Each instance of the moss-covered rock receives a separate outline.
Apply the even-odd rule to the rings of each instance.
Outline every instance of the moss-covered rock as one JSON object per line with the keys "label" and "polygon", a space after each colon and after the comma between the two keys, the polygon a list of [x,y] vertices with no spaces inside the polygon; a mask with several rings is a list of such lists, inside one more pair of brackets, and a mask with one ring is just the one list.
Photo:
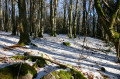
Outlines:
{"label": "moss-covered rock", "polygon": [[70,71],[66,71],[62,70],[58,71],[54,71],[49,74],[43,77],[42,79],[47,79],[48,77],[48,75],[49,77],[51,73],[52,78],[51,76],[51,79],[87,79],[80,73],[82,72],[76,71],[71,69]]}
{"label": "moss-covered rock", "polygon": [[63,45],[68,46],[72,45],[68,42],[63,42]]}
{"label": "moss-covered rock", "polygon": [[42,78],[40,79],[56,79],[54,75],[51,73],[49,73],[49,74],[45,76]]}
{"label": "moss-covered rock", "polygon": [[[24,79],[22,78],[27,79],[25,78],[29,77],[29,79],[31,79],[36,76],[37,72],[35,69],[26,63],[18,63],[11,65],[4,68],[0,69],[0,75],[1,79],[17,79],[17,75],[19,79]],[[19,77],[18,75],[19,72]]]}

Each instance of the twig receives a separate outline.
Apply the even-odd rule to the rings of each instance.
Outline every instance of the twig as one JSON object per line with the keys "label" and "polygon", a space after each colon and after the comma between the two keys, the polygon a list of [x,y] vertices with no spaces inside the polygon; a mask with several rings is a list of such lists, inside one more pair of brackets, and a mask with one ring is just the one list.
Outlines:
{"label": "twig", "polygon": [[17,77],[17,79],[20,79],[18,78],[19,76],[20,71],[22,64],[21,62],[19,69]]}

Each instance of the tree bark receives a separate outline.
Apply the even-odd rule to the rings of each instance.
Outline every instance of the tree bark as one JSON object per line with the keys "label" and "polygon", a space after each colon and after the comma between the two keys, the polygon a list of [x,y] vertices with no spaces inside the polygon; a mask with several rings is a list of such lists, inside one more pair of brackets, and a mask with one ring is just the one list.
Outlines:
{"label": "tree bark", "polygon": [[30,0],[30,36],[32,36],[32,0]]}
{"label": "tree bark", "polygon": [[[30,39],[28,32],[28,29],[26,17],[26,5],[25,0],[18,0],[19,14],[19,18],[20,32],[20,39],[18,43],[21,44],[27,44],[31,42]],[[23,16],[24,16],[24,17],[23,18]]]}
{"label": "tree bark", "polygon": [[54,27],[53,25],[54,29],[54,37],[56,37],[56,21],[57,9],[57,4],[58,0],[54,0]]}
{"label": "tree bark", "polygon": [[2,30],[2,0],[0,0],[0,30]]}
{"label": "tree bark", "polygon": [[94,5],[93,7],[93,37],[95,37],[95,16],[94,9]]}
{"label": "tree bark", "polygon": [[40,37],[43,37],[44,25],[44,2],[45,1],[41,0],[41,24],[40,33],[41,31]]}
{"label": "tree bark", "polygon": [[8,15],[7,10],[8,12],[8,5],[7,7],[8,3],[7,1],[9,0],[5,0],[5,23],[4,28],[5,26],[5,31],[8,32]]}
{"label": "tree bark", "polygon": [[77,18],[78,8],[78,2],[80,1],[77,0],[76,3],[76,5],[75,16],[73,28],[74,33],[72,34],[74,34],[74,38],[78,37],[77,36],[76,31],[77,22]]}
{"label": "tree bark", "polygon": [[86,33],[85,29],[86,25],[85,21],[86,23],[86,0],[83,0],[83,21],[82,26],[83,34]]}
{"label": "tree bark", "polygon": [[50,19],[51,31],[51,36],[55,35],[54,34],[54,26],[53,28],[54,20],[54,9],[53,0],[50,0]]}
{"label": "tree bark", "polygon": [[114,44],[116,49],[117,55],[119,59],[120,62],[120,50],[119,52],[120,48],[120,43],[119,45],[120,38],[120,34],[119,33],[115,31],[114,27],[115,21],[117,17],[117,14],[119,10],[120,6],[120,0],[117,0],[114,10],[111,11],[111,17],[108,19],[103,11],[102,6],[101,8],[100,0],[96,0],[94,1],[95,3],[94,2],[96,9],[97,13],[101,20],[103,25],[103,27],[107,34],[111,42],[112,41]]}
{"label": "tree bark", "polygon": [[66,12],[67,4],[67,0],[64,0],[65,4],[64,2],[64,19],[63,28],[65,28],[67,23],[66,22]]}
{"label": "tree bark", "polygon": [[16,29],[15,16],[15,0],[12,0],[12,35],[16,35]]}
{"label": "tree bark", "polygon": [[69,31],[70,35],[69,33],[69,38],[72,38],[72,16],[73,6],[73,2],[74,1],[70,0],[70,4],[69,11]]}

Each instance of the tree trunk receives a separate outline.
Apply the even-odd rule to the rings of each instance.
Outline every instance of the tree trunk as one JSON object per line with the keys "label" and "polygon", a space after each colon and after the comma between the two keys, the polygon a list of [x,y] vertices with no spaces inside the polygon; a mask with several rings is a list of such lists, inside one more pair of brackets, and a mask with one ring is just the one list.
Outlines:
{"label": "tree trunk", "polygon": [[[20,32],[20,37],[19,44],[26,44],[30,43],[30,38],[28,33],[28,29],[26,17],[26,5],[25,0],[18,0],[19,14],[19,18]],[[23,18],[23,16],[24,16],[24,17]]]}
{"label": "tree trunk", "polygon": [[56,37],[56,21],[57,9],[57,4],[58,0],[54,0],[54,25],[53,23],[54,27],[53,25],[54,29],[54,37]]}
{"label": "tree trunk", "polygon": [[41,0],[41,18],[40,22],[41,20],[40,25],[41,23],[40,27],[41,25],[40,29],[40,33],[39,37],[43,37],[44,25],[44,0]]}
{"label": "tree trunk", "polygon": [[83,21],[82,26],[83,34],[86,33],[85,29],[86,25],[85,21],[86,23],[86,0],[83,0]]}
{"label": "tree trunk", "polygon": [[35,14],[36,10],[36,3],[35,5],[36,1],[33,1],[32,4],[32,28],[34,35],[34,37],[37,37],[37,35],[36,28],[37,30],[36,25],[36,12]]}
{"label": "tree trunk", "polygon": [[30,36],[32,36],[32,0],[30,0]]}
{"label": "tree trunk", "polygon": [[67,0],[64,0],[65,4],[64,2],[64,19],[63,28],[67,27],[66,26],[66,12],[67,4]]}
{"label": "tree trunk", "polygon": [[51,31],[51,36],[55,35],[54,34],[54,26],[53,28],[54,20],[54,11],[53,0],[50,0],[50,19]]}
{"label": "tree trunk", "polygon": [[15,16],[15,2],[16,1],[12,0],[12,35],[16,35],[16,29]]}
{"label": "tree trunk", "polygon": [[0,0],[0,30],[2,30],[2,0]]}
{"label": "tree trunk", "polygon": [[72,38],[72,16],[73,4],[72,2],[74,1],[70,0],[70,4],[69,11],[69,31],[70,35],[69,33],[69,38]]}
{"label": "tree trunk", "polygon": [[77,18],[78,8],[78,2],[80,1],[77,0],[76,3],[76,5],[75,16],[73,28],[74,33],[72,34],[74,34],[74,38],[78,37],[77,36],[76,31],[77,22]]}
{"label": "tree trunk", "polygon": [[120,0],[117,0],[114,10],[113,10],[109,13],[111,13],[111,15],[109,19],[111,20],[108,20],[108,19],[104,13],[100,3],[100,0],[96,0],[94,1],[95,3],[94,2],[96,9],[97,13],[101,20],[103,25],[104,29],[106,32],[111,42],[112,41],[114,44],[116,49],[117,55],[119,59],[120,62],[120,51],[119,53],[120,45],[119,43],[120,39],[120,34],[119,33],[115,31],[114,26],[117,16],[117,14],[120,8]]}
{"label": "tree trunk", "polygon": [[8,12],[7,14],[8,8],[7,10],[8,6],[7,8],[7,1],[9,0],[5,0],[5,23],[4,28],[5,26],[5,31],[8,32]]}
{"label": "tree trunk", "polygon": [[95,37],[95,16],[94,9],[94,5],[93,7],[93,37]]}

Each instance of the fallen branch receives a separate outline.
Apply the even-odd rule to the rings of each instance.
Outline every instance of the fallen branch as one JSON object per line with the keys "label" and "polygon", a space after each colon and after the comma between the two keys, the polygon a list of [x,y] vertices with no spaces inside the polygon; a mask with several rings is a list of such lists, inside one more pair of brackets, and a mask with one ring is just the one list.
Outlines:
{"label": "fallen branch", "polygon": [[5,49],[13,49],[18,47],[21,48],[24,46],[17,44],[15,44],[15,45],[3,47]]}
{"label": "fallen branch", "polygon": [[46,60],[50,62],[58,65],[62,68],[73,68],[71,67],[70,67],[64,64],[62,64],[57,61],[51,59],[43,58],[45,57],[35,56],[24,56],[27,58],[34,58],[44,60]]}
{"label": "fallen branch", "polygon": [[108,50],[101,49],[93,48],[86,46],[84,46],[85,49],[93,51],[95,50],[105,52]]}

